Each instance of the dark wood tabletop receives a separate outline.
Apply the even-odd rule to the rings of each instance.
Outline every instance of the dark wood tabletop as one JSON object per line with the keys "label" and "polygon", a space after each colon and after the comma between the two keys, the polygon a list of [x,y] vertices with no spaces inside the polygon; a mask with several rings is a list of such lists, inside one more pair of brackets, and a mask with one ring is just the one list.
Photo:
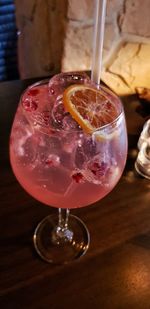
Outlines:
{"label": "dark wood tabletop", "polygon": [[9,135],[13,119],[21,92],[32,81],[13,81],[0,83],[0,206],[0,230],[1,246],[0,263],[1,267],[0,294],[0,308],[5,309],[39,308],[46,309],[90,308],[145,309],[150,309],[150,181],[138,176],[134,170],[134,164],[137,153],[137,141],[144,122],[149,113],[148,109],[134,96],[123,98],[127,122],[129,142],[129,147],[127,163],[122,178],[112,192],[102,200],[91,206],[75,210],[71,212],[80,217],[86,224],[90,232],[91,240],[90,246],[85,256],[67,265],[52,265],[41,260],[34,250],[32,239],[33,232],[39,221],[47,215],[56,212],[56,209],[41,204],[26,193],[19,184],[12,172],[9,160]]}

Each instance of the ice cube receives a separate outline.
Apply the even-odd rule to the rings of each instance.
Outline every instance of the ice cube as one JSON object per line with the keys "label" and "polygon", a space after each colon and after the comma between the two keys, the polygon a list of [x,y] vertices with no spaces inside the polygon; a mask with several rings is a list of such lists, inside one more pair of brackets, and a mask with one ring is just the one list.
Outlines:
{"label": "ice cube", "polygon": [[86,155],[90,158],[94,158],[92,157],[95,156],[97,152],[97,145],[95,140],[93,140],[91,136],[87,136],[84,140],[83,143],[83,150]]}
{"label": "ice cube", "polygon": [[[81,130],[78,124],[66,110],[65,110],[62,99],[62,95],[61,95],[59,96],[58,96],[54,103],[52,110],[52,126],[58,129],[63,129],[64,131],[68,131],[72,130],[77,131]],[[63,132],[62,133],[63,135]]]}
{"label": "ice cube", "polygon": [[115,186],[115,185],[119,179],[121,172],[119,167],[117,166],[112,166],[109,171],[108,176],[108,184],[110,188],[111,186],[111,188]]}
{"label": "ice cube", "polygon": [[89,182],[93,182],[95,184],[100,184],[104,182],[106,175],[109,170],[110,166],[110,160],[104,160],[104,159],[100,154],[98,155],[97,155],[87,162],[85,162],[83,166],[83,170],[82,172],[84,176]]}
{"label": "ice cube", "polygon": [[68,113],[65,111],[64,106],[62,102],[62,95],[61,95],[57,97],[53,104],[52,111],[51,110],[52,116],[52,125],[57,128],[59,128],[57,129],[63,128],[63,120],[64,118]]}
{"label": "ice cube", "polygon": [[[57,109],[57,105],[59,105],[60,101],[63,105],[62,101],[62,97],[64,90],[68,87],[73,84],[82,84],[91,79],[84,73],[80,72],[71,72],[69,73],[61,73],[56,75],[52,78],[50,79],[48,87],[49,89],[49,97],[51,101],[52,105],[55,105],[54,110],[55,110],[55,106]],[[58,108],[61,108],[63,113],[64,113],[63,106],[59,106]],[[57,112],[54,111],[53,110],[54,117],[56,113]],[[59,111],[58,114],[60,114]],[[57,119],[56,120],[57,122]]]}
{"label": "ice cube", "polygon": [[69,73],[63,73],[56,75],[52,78],[50,79],[49,86],[49,96],[51,103],[52,107],[52,111],[53,125],[57,127],[58,128],[63,128],[64,130],[71,129],[75,129],[79,127],[77,123],[65,109],[63,103],[63,98],[62,100],[64,90],[68,87],[73,84],[83,84],[90,80],[88,76],[84,73],[80,72],[71,72]]}
{"label": "ice cube", "polygon": [[77,146],[75,154],[75,166],[80,169],[83,168],[83,164],[84,166],[86,161],[87,163],[87,157],[83,149],[83,147],[79,146]]}
{"label": "ice cube", "polygon": [[26,153],[26,149],[25,151],[26,146],[26,142],[30,140],[29,139],[32,135],[32,133],[30,129],[27,128],[29,127],[23,128],[20,127],[20,128],[16,126],[15,128],[14,126],[15,137],[13,141],[14,141],[14,149],[17,155],[20,156],[24,156]]}
{"label": "ice cube", "polygon": [[81,170],[81,172],[84,177],[87,181],[91,183],[95,184],[99,185],[97,184],[102,184],[102,180],[101,177],[97,177],[92,171],[88,169],[83,169],[85,170]]}
{"label": "ice cube", "polygon": [[71,85],[74,84],[82,84],[89,83],[90,81],[90,79],[86,73],[82,72],[67,72],[65,73],[61,73],[56,75],[50,79],[49,86],[49,92],[50,96],[57,96],[63,93],[64,89],[65,89]]}
{"label": "ice cube", "polygon": [[50,123],[50,112],[48,111],[44,111],[42,112],[37,112],[32,115],[32,120],[34,121],[33,124],[34,126],[39,125],[43,127],[43,126],[45,127],[49,127]]}
{"label": "ice cube", "polygon": [[77,146],[78,137],[76,132],[72,132],[66,131],[68,132],[63,132],[62,134],[62,138],[63,150],[66,152],[72,154],[70,153],[74,153]]}
{"label": "ice cube", "polygon": [[66,130],[70,130],[68,131],[73,130],[77,130],[75,131],[81,130],[77,122],[73,119],[69,113],[66,113],[66,114],[63,119],[63,129]]}

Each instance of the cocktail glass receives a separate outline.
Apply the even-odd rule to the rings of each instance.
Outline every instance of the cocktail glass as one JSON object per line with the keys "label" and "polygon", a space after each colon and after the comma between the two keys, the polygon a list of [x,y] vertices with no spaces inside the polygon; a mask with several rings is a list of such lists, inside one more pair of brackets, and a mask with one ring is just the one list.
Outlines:
{"label": "cocktail glass", "polygon": [[109,115],[109,102],[111,101],[118,110],[118,116],[110,122],[97,129],[91,134],[85,132],[64,108],[62,95],[65,89],[72,84],[79,84],[90,85],[90,87],[96,87],[85,73],[80,73],[62,73],[49,80],[43,80],[27,88],[21,98],[15,117],[11,133],[10,146],[10,158],[12,167],[15,175],[22,187],[33,197],[46,205],[55,207],[59,209],[59,215],[51,215],[45,218],[38,224],[33,237],[35,247],[39,255],[47,262],[62,263],[67,263],[85,254],[89,246],[90,238],[88,230],[83,222],[75,216],[69,214],[71,209],[87,206],[101,199],[109,193],[119,181],[125,165],[127,152],[127,141],[126,126],[123,108],[119,98],[106,88],[100,87],[100,90],[104,95],[106,102],[101,102],[107,105]]}

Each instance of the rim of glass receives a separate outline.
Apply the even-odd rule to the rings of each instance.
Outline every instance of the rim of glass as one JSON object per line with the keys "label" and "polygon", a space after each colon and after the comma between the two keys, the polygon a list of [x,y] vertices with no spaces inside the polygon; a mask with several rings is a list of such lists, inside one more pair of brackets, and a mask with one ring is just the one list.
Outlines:
{"label": "rim of glass", "polygon": [[[91,135],[97,132],[102,131],[110,127],[113,128],[113,125],[119,122],[120,118],[124,116],[124,110],[123,105],[119,97],[108,88],[102,85],[100,85],[100,88],[104,89],[104,90],[112,95],[117,98],[120,103],[120,108],[121,110],[118,116],[112,121],[111,122],[104,125],[98,128],[97,128],[90,133],[92,134]],[[67,130],[67,129],[51,127],[45,126],[36,120],[37,124],[39,124],[41,127],[49,129],[53,131],[60,132],[60,131],[67,132],[68,130],[68,133],[75,132],[80,132],[78,133],[84,132],[85,134],[91,134],[89,133],[85,132],[82,128],[82,127],[79,126],[79,129],[73,129]],[[20,101],[22,101],[22,98],[24,94],[27,90],[37,86],[40,84],[45,84],[49,82],[50,80],[50,78],[47,78],[40,80],[28,86],[23,92],[21,96]],[[30,117],[32,118],[32,116],[27,113],[26,110],[23,109],[23,111],[27,114],[27,118]],[[35,112],[34,112],[35,114],[37,113]],[[115,126],[114,129],[115,131]],[[33,113],[32,114],[33,116]]]}

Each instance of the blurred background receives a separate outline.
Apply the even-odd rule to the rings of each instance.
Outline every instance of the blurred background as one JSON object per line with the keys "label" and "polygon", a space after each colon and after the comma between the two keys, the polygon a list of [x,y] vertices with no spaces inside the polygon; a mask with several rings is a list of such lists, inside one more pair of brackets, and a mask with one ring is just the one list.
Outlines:
{"label": "blurred background", "polygon": [[[23,79],[48,76],[60,71],[85,70],[90,70],[91,66],[92,43],[93,39],[94,9],[95,0],[80,0],[80,6],[79,1],[73,0],[0,0],[0,80],[7,80],[19,77]],[[102,80],[119,95],[125,95],[135,93],[136,87],[143,87],[150,88],[150,20],[149,16],[150,6],[150,0],[132,0],[107,0],[107,10],[103,58],[103,65]]]}
{"label": "blurred background", "polygon": [[15,14],[15,8],[13,0],[0,0],[0,81],[5,80],[9,80],[14,79],[19,77],[18,71],[17,50],[17,32]]}

